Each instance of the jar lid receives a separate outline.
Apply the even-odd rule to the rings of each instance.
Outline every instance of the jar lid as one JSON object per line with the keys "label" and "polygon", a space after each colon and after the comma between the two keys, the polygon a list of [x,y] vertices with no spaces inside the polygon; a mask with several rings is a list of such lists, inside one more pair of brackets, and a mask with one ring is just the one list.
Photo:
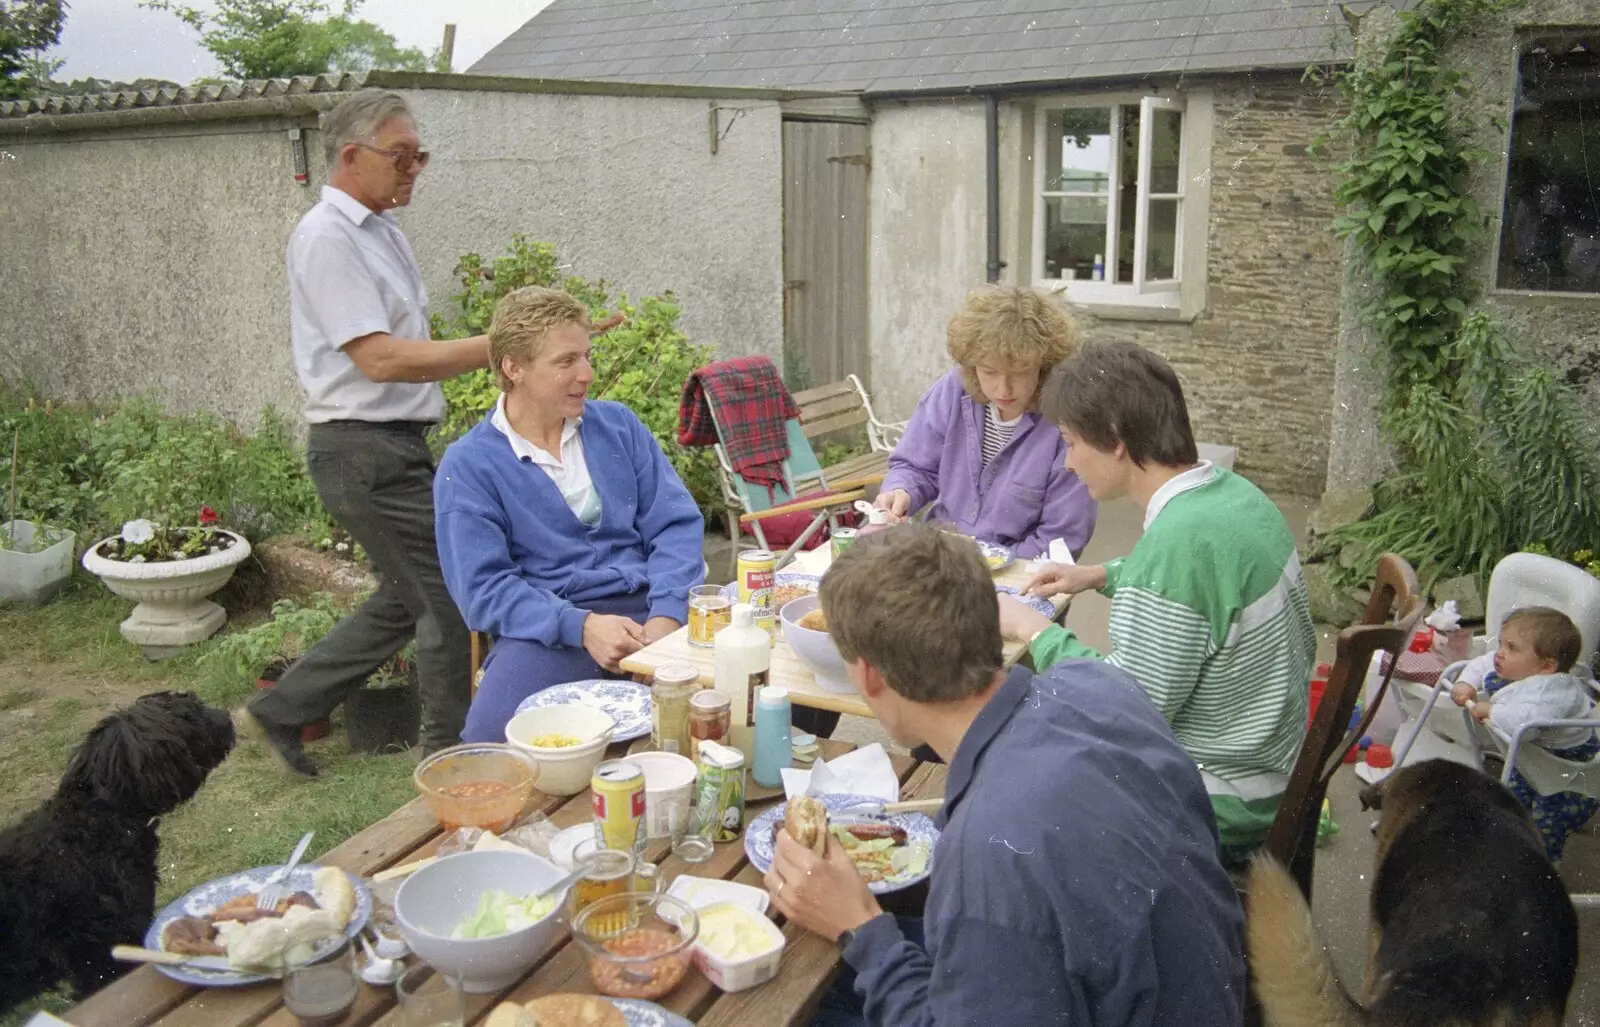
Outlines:
{"label": "jar lid", "polygon": [[716,711],[731,707],[731,698],[714,689],[706,689],[695,694],[690,701],[692,707],[708,711]]}
{"label": "jar lid", "polygon": [[654,674],[654,679],[656,684],[667,683],[680,684],[697,682],[699,675],[698,670],[691,664],[668,664],[657,669]]}

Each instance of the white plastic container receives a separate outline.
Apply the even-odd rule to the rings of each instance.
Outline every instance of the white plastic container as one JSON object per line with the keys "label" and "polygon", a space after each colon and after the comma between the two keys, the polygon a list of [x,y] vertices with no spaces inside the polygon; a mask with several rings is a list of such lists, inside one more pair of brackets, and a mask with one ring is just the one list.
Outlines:
{"label": "white plastic container", "polygon": [[766,630],[755,625],[752,606],[741,603],[733,605],[731,624],[717,632],[714,639],[714,688],[730,699],[731,728],[726,743],[743,753],[747,768],[754,759],[754,712],[757,692],[768,683],[771,655],[772,637]]}
{"label": "white plastic container", "polygon": [[[692,951],[693,962],[710,982],[725,992],[737,992],[760,985],[774,978],[778,972],[786,942],[783,932],[767,917],[736,902],[721,902],[697,910],[701,918],[702,932]],[[755,955],[735,961],[727,960],[712,952],[705,944],[705,921],[708,916],[714,919],[730,915],[744,919],[767,939],[767,947]]]}
{"label": "white plastic container", "polygon": [[52,598],[64,588],[71,576],[75,551],[75,532],[58,528],[61,539],[39,552],[20,551],[30,548],[37,533],[44,527],[25,520],[15,520],[0,526],[0,601],[14,601],[29,605],[40,605]]}
{"label": "white plastic container", "polygon": [[642,752],[628,756],[628,760],[639,765],[645,776],[647,833],[650,839],[668,839],[687,828],[690,820],[692,801],[697,772],[695,763],[683,756],[664,752]]}

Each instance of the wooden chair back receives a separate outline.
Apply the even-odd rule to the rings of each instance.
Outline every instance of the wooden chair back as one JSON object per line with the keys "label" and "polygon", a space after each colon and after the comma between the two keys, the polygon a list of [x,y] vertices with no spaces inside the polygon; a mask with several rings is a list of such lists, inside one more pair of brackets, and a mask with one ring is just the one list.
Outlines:
{"label": "wooden chair back", "polygon": [[[1337,641],[1336,659],[1264,848],[1290,871],[1309,902],[1311,895],[1317,828],[1329,781],[1342,762],[1344,754],[1364,733],[1388,689],[1389,679],[1421,616],[1425,605],[1413,568],[1400,556],[1386,553],[1380,560],[1363,622],[1342,631]],[[1390,654],[1389,670],[1359,724],[1349,729],[1349,723],[1374,654],[1381,651]]]}

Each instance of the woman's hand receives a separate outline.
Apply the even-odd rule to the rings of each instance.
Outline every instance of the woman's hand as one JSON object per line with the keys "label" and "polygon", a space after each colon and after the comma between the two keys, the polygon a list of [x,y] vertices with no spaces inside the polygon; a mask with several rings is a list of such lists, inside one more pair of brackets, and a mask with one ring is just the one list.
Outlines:
{"label": "woman's hand", "polygon": [[1024,590],[1024,594],[1049,598],[1060,595],[1071,595],[1100,588],[1106,584],[1106,573],[1103,565],[1080,566],[1049,563],[1034,575]]}
{"label": "woman's hand", "polygon": [[620,671],[620,661],[647,645],[645,628],[627,617],[601,614],[590,612],[583,622],[582,637],[583,646],[601,667],[612,672]]}
{"label": "woman's hand", "polygon": [[909,514],[910,506],[910,495],[905,489],[894,489],[884,493],[879,493],[874,502],[874,507],[887,513],[889,525],[898,524],[904,521]]}

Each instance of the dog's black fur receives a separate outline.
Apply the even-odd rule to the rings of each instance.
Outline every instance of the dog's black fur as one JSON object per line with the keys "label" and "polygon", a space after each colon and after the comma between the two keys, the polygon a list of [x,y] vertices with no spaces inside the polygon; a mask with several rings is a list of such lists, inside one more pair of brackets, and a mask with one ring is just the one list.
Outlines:
{"label": "dog's black fur", "polygon": [[148,695],[99,722],[75,751],[54,797],[0,834],[0,1013],[67,980],[82,997],[129,969],[110,958],[111,946],[120,943],[138,944],[154,915],[158,870],[157,819],[191,798],[234,745],[234,728],[227,712],[207,707],[190,693],[161,692]]}

